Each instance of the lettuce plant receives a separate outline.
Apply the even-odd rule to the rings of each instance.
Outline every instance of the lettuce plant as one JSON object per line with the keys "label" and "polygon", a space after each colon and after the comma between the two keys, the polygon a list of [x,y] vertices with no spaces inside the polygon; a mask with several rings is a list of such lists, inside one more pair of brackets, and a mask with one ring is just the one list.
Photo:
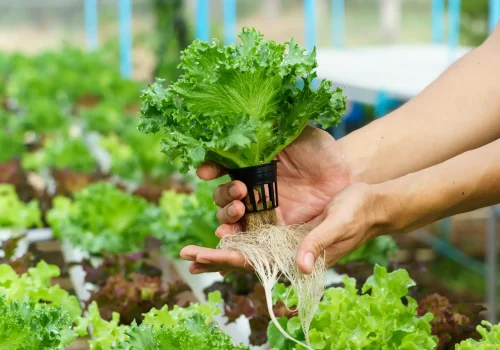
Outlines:
{"label": "lettuce plant", "polygon": [[455,350],[491,350],[500,348],[500,324],[494,325],[486,321],[482,321],[482,326],[478,326],[477,330],[481,336],[481,340],[468,339],[455,346]]}
{"label": "lettuce plant", "polygon": [[81,309],[78,300],[58,285],[51,285],[51,279],[59,277],[60,271],[57,266],[48,264],[41,260],[35,267],[28,269],[28,272],[19,276],[10,265],[4,264],[0,264],[0,294],[5,295],[8,300],[31,301],[39,303],[50,304],[56,306],[60,306],[67,311],[69,315],[73,320],[77,320],[81,314]]}
{"label": "lettuce plant", "polygon": [[447,298],[438,294],[432,294],[420,300],[417,310],[419,315],[423,315],[428,312],[432,313],[434,317],[431,323],[432,329],[432,334],[437,336],[439,340],[437,350],[448,349],[453,349],[455,345],[468,338],[479,339],[479,334],[475,329],[480,323],[481,319],[480,312],[486,309],[480,305],[452,304]]}
{"label": "lettuce plant", "polygon": [[6,130],[0,130],[0,150],[3,150],[0,153],[0,163],[8,162],[21,156],[25,149],[24,145],[20,136],[12,133],[7,132]]}
{"label": "lettuce plant", "polygon": [[93,327],[94,331],[90,343],[91,350],[108,350],[112,349],[127,350],[140,350],[183,349],[245,350],[247,347],[233,345],[228,335],[218,330],[213,323],[213,317],[221,312],[218,304],[222,301],[220,293],[216,292],[209,295],[208,303],[202,304],[192,304],[185,308],[175,306],[170,311],[167,305],[161,309],[153,309],[144,315],[144,321],[139,327],[135,322],[130,326],[119,325],[119,316],[116,312],[110,322],[104,320],[100,317],[97,304],[93,303],[89,309],[89,322]]}
{"label": "lettuce plant", "polygon": [[97,168],[98,164],[94,157],[82,139],[78,138],[57,137],[46,141],[41,149],[31,153],[27,153],[23,156],[22,163],[23,168],[38,171],[44,168],[65,169],[83,173],[93,173]]}
{"label": "lettuce plant", "polygon": [[49,350],[64,349],[65,345],[69,344],[76,338],[76,334],[71,330],[72,321],[66,311],[59,307],[44,305],[38,305],[34,302],[30,301],[24,302],[12,301],[8,301],[5,296],[0,295],[0,350],[7,350],[21,349],[26,350]]}
{"label": "lettuce plant", "polygon": [[28,203],[23,202],[19,199],[14,186],[6,184],[0,184],[0,228],[5,228],[21,230],[33,227],[39,227],[42,225],[41,218],[41,212],[37,201],[33,200]]}
{"label": "lettuce plant", "polygon": [[364,261],[372,264],[376,264],[384,266],[387,266],[390,257],[395,254],[398,248],[395,242],[391,237],[387,236],[380,236],[370,240],[363,245],[359,248],[352,252],[348,254],[339,261],[338,264],[346,264],[350,262],[357,261]]}
{"label": "lettuce plant", "polygon": [[[417,304],[415,300],[407,295],[409,287],[414,286],[414,282],[410,279],[406,270],[399,270],[389,273],[384,267],[376,266],[373,275],[366,282],[362,289],[360,294],[356,287],[356,281],[351,278],[344,278],[344,288],[330,288],[326,290],[312,321],[309,333],[310,346],[314,349],[379,349],[428,350],[435,349],[437,344],[437,338],[431,335],[431,327],[430,323],[433,317],[430,312],[421,317],[417,316]],[[296,345],[284,338],[274,325],[270,324],[268,330],[268,338],[271,345],[279,349],[292,349]],[[280,318],[280,323],[290,334],[298,339],[305,339],[297,317],[289,318]],[[275,300],[283,300],[290,306],[296,303],[296,296],[280,286],[280,293],[275,293]],[[303,349],[298,344],[297,349]],[[406,299],[404,303],[402,298]]]}
{"label": "lettuce plant", "polygon": [[85,281],[91,283],[97,287],[92,293],[86,304],[88,305],[95,301],[99,306],[99,311],[103,319],[111,321],[113,313],[120,313],[120,323],[130,325],[134,319],[138,323],[142,322],[144,314],[154,307],[159,308],[163,306],[171,307],[175,305],[181,305],[180,294],[191,289],[184,283],[179,281],[171,283],[166,286],[162,277],[162,270],[152,265],[152,253],[160,245],[157,240],[149,238],[147,249],[138,252],[123,254],[108,254],[104,255],[102,263],[96,266],[92,265],[90,260],[83,260],[82,265],[86,275]]}
{"label": "lettuce plant", "polygon": [[53,202],[53,208],[47,213],[47,219],[55,234],[61,238],[66,239],[74,245],[90,253],[101,254],[105,251],[112,253],[138,251],[144,248],[146,237],[162,231],[164,227],[162,214],[159,208],[147,203],[144,199],[125,192],[110,183],[100,182],[88,186],[74,194],[74,200],[64,197],[56,197]]}
{"label": "lettuce plant", "polygon": [[[41,260],[35,267],[29,268],[27,272],[20,275],[17,274],[12,267],[7,264],[0,264],[0,294],[5,298],[7,305],[15,305],[11,302],[17,302],[29,311],[33,304],[35,309],[46,309],[46,313],[41,312],[41,318],[35,322],[40,322],[39,327],[48,327],[47,331],[53,333],[53,341],[57,340],[57,333],[60,333],[61,344],[68,344],[63,339],[72,340],[78,335],[86,335],[87,331],[87,322],[82,316],[82,311],[79,302],[75,296],[71,295],[57,284],[52,285],[51,279],[59,277],[60,271],[57,266],[48,264]],[[12,349],[10,348],[2,348],[1,344],[2,337],[0,337],[0,349]],[[0,312],[0,320],[3,316],[3,312]],[[51,322],[55,322],[52,326],[48,326]],[[40,334],[44,332],[39,328]],[[28,347],[25,349],[32,349]],[[35,347],[33,349],[39,349]]]}
{"label": "lettuce plant", "polygon": [[111,165],[110,172],[125,180],[146,185],[155,184],[168,184],[171,179],[171,175],[178,173],[178,166],[174,164],[169,163],[160,152],[151,152],[151,149],[156,149],[160,147],[161,141],[161,135],[159,134],[154,137],[149,137],[134,129],[122,132],[119,136],[115,134],[110,134],[103,137],[100,141],[101,147],[107,151],[111,158]]}
{"label": "lettuce plant", "polygon": [[185,246],[191,244],[199,245],[210,248],[215,248],[219,240],[214,233],[219,224],[215,215],[217,208],[213,201],[212,193],[218,185],[227,179],[223,179],[209,182],[202,182],[198,183],[195,191],[191,194],[177,193],[173,191],[164,191],[159,204],[165,216],[167,224],[167,230],[163,231],[158,237],[162,240],[165,253],[170,256],[178,257],[180,249]]}
{"label": "lettuce plant", "polygon": [[[299,47],[293,39],[283,44],[263,40],[263,35],[253,29],[244,28],[240,34],[241,44],[237,45],[221,46],[217,40],[206,42],[196,39],[182,54],[180,68],[184,73],[178,80],[165,88],[161,79],[157,81],[142,93],[141,121],[138,128],[145,133],[164,131],[162,149],[171,160],[179,158],[186,170],[189,166],[198,167],[203,161],[211,160],[230,168],[239,168],[267,163],[298,136],[310,121],[329,127],[338,123],[345,108],[345,101],[340,89],[331,90],[332,83],[324,79],[314,88],[315,69],[317,65],[315,50],[307,51]],[[303,83],[301,88],[297,83],[298,79]]]}

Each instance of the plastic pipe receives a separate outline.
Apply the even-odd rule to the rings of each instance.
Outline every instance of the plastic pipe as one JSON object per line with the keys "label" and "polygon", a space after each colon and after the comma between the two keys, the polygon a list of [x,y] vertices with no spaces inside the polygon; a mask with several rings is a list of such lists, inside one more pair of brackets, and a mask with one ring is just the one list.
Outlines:
{"label": "plastic pipe", "polygon": [[332,15],[331,13],[332,21],[332,36],[333,46],[337,48],[341,48],[344,46],[345,28],[345,0],[332,0]]}
{"label": "plastic pipe", "polygon": [[86,38],[86,42],[88,50],[93,50],[97,49],[98,45],[98,13],[97,0],[84,0],[84,19]]}
{"label": "plastic pipe", "polygon": [[498,22],[500,18],[500,0],[490,0],[489,3],[489,29],[490,33],[493,31]]}
{"label": "plastic pipe", "polygon": [[197,38],[206,41],[210,40],[210,32],[209,9],[209,0],[197,0],[196,17],[196,30],[195,28]]}
{"label": "plastic pipe", "polygon": [[316,0],[304,0],[305,18],[305,28],[306,46],[307,50],[311,50],[315,47],[316,43]]}
{"label": "plastic pipe", "polygon": [[486,269],[484,264],[470,257],[462,251],[434,236],[422,230],[418,230],[414,237],[426,243],[433,248],[440,254],[444,255],[462,266],[483,276],[485,275]]}
{"label": "plastic pipe", "polygon": [[223,13],[224,38],[225,45],[236,42],[236,0],[224,0]]}
{"label": "plastic pipe", "polygon": [[120,36],[119,40],[120,50],[120,71],[122,76],[126,78],[130,78],[132,74],[132,32],[131,27],[132,5],[131,0],[119,0],[119,30]]}
{"label": "plastic pipe", "polygon": [[444,41],[444,26],[443,22],[444,10],[444,0],[432,0],[432,9],[431,13],[432,29],[432,43],[437,44],[442,44]]}
{"label": "plastic pipe", "polygon": [[460,14],[461,0],[449,0],[448,21],[449,26],[448,31],[448,43],[451,48],[454,49],[458,46],[459,42],[460,30]]}

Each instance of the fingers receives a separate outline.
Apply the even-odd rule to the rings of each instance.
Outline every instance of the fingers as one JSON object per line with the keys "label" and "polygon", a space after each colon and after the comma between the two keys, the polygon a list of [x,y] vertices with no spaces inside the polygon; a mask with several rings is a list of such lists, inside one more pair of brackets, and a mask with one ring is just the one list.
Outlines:
{"label": "fingers", "polygon": [[204,264],[212,264],[222,266],[230,267],[240,269],[251,270],[246,261],[245,257],[241,254],[235,251],[216,249],[209,249],[206,248],[197,255],[196,262]]}
{"label": "fingers", "polygon": [[181,259],[189,261],[196,261],[196,258],[199,252],[201,247],[196,246],[192,245],[190,245],[185,247],[180,251],[180,255]]}
{"label": "fingers", "polygon": [[247,264],[243,255],[234,251],[213,249],[195,246],[190,245],[182,249],[180,253],[181,258],[193,262],[190,266],[190,272],[194,274],[209,272],[213,272],[224,271],[228,273],[234,270],[243,271],[252,271],[252,267]]}
{"label": "fingers", "polygon": [[189,270],[191,274],[197,274],[213,272],[220,272],[221,270],[221,266],[203,264],[196,262],[192,262],[189,267]]}
{"label": "fingers", "polygon": [[218,227],[215,233],[217,237],[221,238],[227,235],[230,235],[235,234],[242,231],[242,227],[240,223],[238,222],[234,224],[223,224]]}
{"label": "fingers", "polygon": [[216,215],[217,218],[220,224],[234,224],[240,220],[243,216],[245,212],[245,208],[244,204],[240,201],[234,201],[223,208],[219,209]]}
{"label": "fingers", "polygon": [[211,162],[204,162],[196,171],[196,173],[199,178],[203,180],[211,180],[222,176],[226,174],[227,170],[219,165],[215,163]]}
{"label": "fingers", "polygon": [[213,197],[215,204],[220,207],[224,207],[226,206],[235,200],[240,200],[244,198],[247,194],[247,189],[243,182],[239,181],[233,181],[219,186],[215,189]]}
{"label": "fingers", "polygon": [[329,219],[327,218],[307,235],[300,244],[297,252],[296,261],[299,268],[304,273],[309,274],[312,272],[313,266],[316,260],[324,251],[338,240],[337,237],[342,236],[342,226],[337,224],[338,221]]}

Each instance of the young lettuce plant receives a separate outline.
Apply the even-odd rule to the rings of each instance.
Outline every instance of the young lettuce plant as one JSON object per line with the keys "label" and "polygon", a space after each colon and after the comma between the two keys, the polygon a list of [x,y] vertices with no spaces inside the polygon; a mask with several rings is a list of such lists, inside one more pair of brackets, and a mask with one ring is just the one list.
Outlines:
{"label": "young lettuce plant", "polygon": [[75,339],[76,335],[71,329],[72,321],[65,310],[61,308],[48,305],[38,305],[34,302],[8,301],[5,296],[0,295],[0,349],[5,350],[12,349],[35,350],[52,350],[63,349]]}
{"label": "young lettuce plant", "polygon": [[135,321],[131,326],[119,325],[119,315],[115,312],[111,321],[106,321],[101,318],[96,302],[90,305],[88,319],[94,330],[90,344],[90,350],[114,349],[119,350],[149,350],[172,349],[190,350],[195,349],[234,350],[249,350],[244,345],[233,345],[229,336],[221,331],[219,331],[213,321],[214,316],[221,313],[218,304],[223,302],[219,292],[210,293],[207,304],[193,304],[184,308],[176,306],[171,310],[167,305],[160,309],[152,309],[143,315],[144,320],[139,327]]}
{"label": "young lettuce plant", "polygon": [[146,237],[162,231],[164,227],[163,222],[163,216],[160,209],[140,197],[134,196],[121,190],[112,184],[104,182],[99,182],[88,186],[74,194],[74,200],[64,197],[56,197],[53,202],[53,208],[47,213],[47,219],[55,235],[67,240],[72,244],[92,254],[102,254],[105,250],[109,253],[118,253],[139,251],[144,248]]}
{"label": "young lettuce plant", "polygon": [[[71,295],[57,284],[53,285],[51,279],[59,277],[60,271],[57,266],[48,264],[41,260],[35,267],[29,268],[27,272],[20,275],[19,276],[9,264],[0,264],[0,295],[5,298],[7,303],[17,302],[24,303],[22,307],[26,308],[26,310],[31,309],[34,302],[35,309],[46,308],[47,313],[34,314],[34,322],[37,315],[41,315],[42,324],[39,326],[47,325],[50,333],[58,332],[56,328],[63,324],[63,328],[59,330],[64,337],[62,338],[74,340],[78,334],[82,336],[86,335],[87,322],[82,316],[82,311],[79,302],[75,296]],[[10,349],[12,348],[2,347],[1,338],[2,332],[0,329],[0,349]],[[52,316],[56,317],[52,326],[48,324]],[[69,323],[65,320],[61,323],[60,318],[69,318]],[[58,347],[49,347],[46,349],[54,349]],[[43,349],[43,347],[38,348],[34,347],[33,349]],[[0,311],[0,318],[4,316]],[[28,311],[24,314],[28,317]],[[54,337],[54,341],[58,337]]]}
{"label": "young lettuce plant", "polygon": [[165,88],[161,79],[143,92],[139,129],[146,133],[164,132],[162,151],[172,160],[180,160],[185,171],[206,161],[213,161],[227,168],[232,178],[243,181],[250,190],[244,201],[247,211],[242,223],[246,234],[227,237],[221,240],[219,248],[236,250],[244,254],[259,276],[266,290],[268,310],[274,323],[288,338],[292,338],[281,327],[272,312],[271,290],[281,275],[289,279],[298,296],[298,310],[307,341],[307,329],[323,292],[325,273],[324,261],[320,258],[311,275],[304,276],[295,265],[295,255],[298,244],[308,231],[303,227],[279,227],[275,210],[278,205],[278,196],[276,176],[277,163],[275,159],[279,152],[296,139],[311,121],[326,128],[337,124],[345,109],[345,99],[340,89],[332,89],[332,83],[326,79],[316,83],[316,50],[308,51],[299,47],[293,39],[283,44],[264,40],[262,35],[254,29],[244,28],[239,35],[241,43],[237,45],[221,46],[217,40],[206,42],[196,39],[182,54],[180,68],[184,73],[178,80]]}
{"label": "young lettuce plant", "polygon": [[17,194],[14,186],[7,184],[0,184],[0,228],[4,228],[16,230],[24,230],[33,227],[42,227],[41,212],[38,202],[35,200],[25,203],[20,200]]}
{"label": "young lettuce plant", "polygon": [[[431,332],[432,313],[428,313],[418,316],[417,309],[417,302],[408,295],[409,288],[416,284],[403,269],[388,273],[386,269],[380,266],[375,266],[373,274],[366,282],[360,292],[356,287],[356,279],[344,277],[344,287],[330,288],[326,290],[312,321],[309,335],[311,344],[314,349],[348,349],[365,350],[378,349],[435,350],[439,340]],[[274,325],[270,324],[268,330],[268,338],[271,346],[280,349],[293,349],[296,345],[284,338]],[[304,339],[305,335],[301,329],[299,320],[295,317],[289,319],[282,317],[278,321],[291,334],[300,339]],[[283,300],[289,307],[297,304],[296,293],[280,285],[274,296],[274,300]],[[303,349],[300,345],[295,349]]]}
{"label": "young lettuce plant", "polygon": [[477,329],[481,336],[481,340],[468,339],[455,346],[456,350],[491,350],[500,348],[500,324],[494,325],[486,321],[482,321],[482,326],[478,326]]}
{"label": "young lettuce plant", "polygon": [[160,233],[159,237],[163,244],[162,250],[170,257],[178,258],[180,250],[185,246],[191,244],[198,245],[209,248],[215,248],[220,241],[214,233],[219,224],[215,215],[217,208],[213,201],[213,192],[218,184],[222,184],[224,180],[216,180],[214,181],[198,183],[194,192],[190,194],[180,193],[170,190],[163,192],[159,205],[165,216],[167,229]]}

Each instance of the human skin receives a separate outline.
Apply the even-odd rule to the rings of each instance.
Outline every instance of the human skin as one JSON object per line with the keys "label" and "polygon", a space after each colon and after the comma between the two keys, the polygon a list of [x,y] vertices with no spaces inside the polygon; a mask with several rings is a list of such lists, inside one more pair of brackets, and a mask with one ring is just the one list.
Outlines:
{"label": "human skin", "polygon": [[[325,250],[328,266],[333,265],[343,256],[377,235],[410,231],[441,218],[500,202],[500,187],[494,180],[499,178],[500,130],[500,25],[483,44],[460,59],[420,94],[397,110],[337,141],[321,131],[308,128],[298,139],[279,154],[278,180],[280,191],[280,213],[285,224],[309,222],[314,228],[298,247],[297,263],[302,272],[309,273],[316,258]],[[238,220],[244,215],[244,207],[240,201],[246,194],[246,189],[242,182],[235,181],[218,187],[214,194],[214,200],[221,208],[216,215],[221,223],[216,233],[220,237],[240,231]],[[243,257],[239,253],[189,246],[181,250],[181,257],[192,262],[190,269],[192,273],[198,273],[248,268]],[[197,171],[199,177],[206,180],[221,176],[225,170],[214,164],[204,164]]]}

